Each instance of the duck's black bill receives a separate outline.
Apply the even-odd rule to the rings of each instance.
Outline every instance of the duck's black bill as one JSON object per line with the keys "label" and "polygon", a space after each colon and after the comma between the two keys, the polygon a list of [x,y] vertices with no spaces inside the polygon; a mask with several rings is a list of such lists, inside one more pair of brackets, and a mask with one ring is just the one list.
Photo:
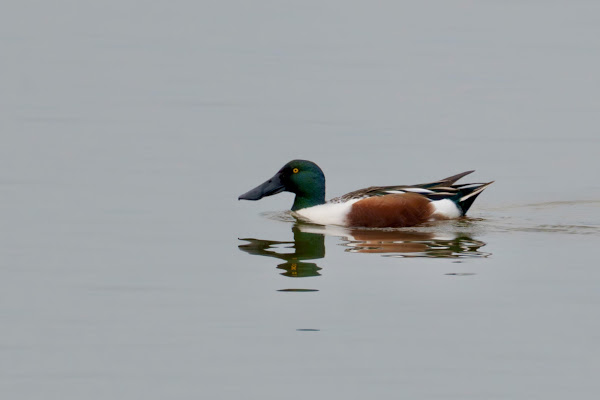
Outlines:
{"label": "duck's black bill", "polygon": [[285,187],[281,181],[279,173],[277,174],[262,184],[251,190],[239,196],[238,200],[258,200],[264,197],[273,195],[284,191]]}

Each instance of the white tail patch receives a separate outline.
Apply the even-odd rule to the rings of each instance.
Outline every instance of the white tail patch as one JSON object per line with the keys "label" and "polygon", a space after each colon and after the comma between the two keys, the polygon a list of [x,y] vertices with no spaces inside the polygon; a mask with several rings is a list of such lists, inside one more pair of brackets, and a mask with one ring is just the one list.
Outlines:
{"label": "white tail patch", "polygon": [[441,199],[443,200],[433,201],[431,203],[434,207],[434,212],[431,217],[431,219],[451,219],[460,217],[462,214],[460,210],[456,204],[452,201],[448,199]]}

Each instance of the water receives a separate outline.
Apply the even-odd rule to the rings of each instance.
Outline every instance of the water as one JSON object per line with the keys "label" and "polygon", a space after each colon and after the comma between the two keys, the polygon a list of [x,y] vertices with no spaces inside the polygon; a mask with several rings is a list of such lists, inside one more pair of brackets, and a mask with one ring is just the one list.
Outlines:
{"label": "water", "polygon": [[[599,6],[592,2],[539,4],[446,2],[431,4],[364,3],[177,2],[145,4],[107,1],[97,5],[35,2],[6,3],[1,17],[0,134],[0,394],[9,399],[200,398],[287,398],[553,399],[598,397],[600,338],[597,245],[600,234],[600,208],[598,112],[600,108]],[[236,197],[268,178],[293,157],[316,161],[326,173],[328,199],[365,186],[426,182],[475,168],[471,181],[497,181],[476,200],[468,219],[399,230],[349,230],[296,223],[287,212],[293,197],[285,193],[256,202],[239,202]]]}

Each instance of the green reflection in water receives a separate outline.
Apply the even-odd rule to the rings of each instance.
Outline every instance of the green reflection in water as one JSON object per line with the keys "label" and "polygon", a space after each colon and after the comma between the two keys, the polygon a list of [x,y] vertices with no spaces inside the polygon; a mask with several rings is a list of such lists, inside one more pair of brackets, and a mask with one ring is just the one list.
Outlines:
{"label": "green reflection in water", "polygon": [[[302,277],[319,276],[321,268],[314,263],[304,262],[304,260],[311,260],[320,259],[325,257],[325,252],[324,235],[320,234],[301,231],[298,225],[293,225],[292,230],[294,237],[293,241],[278,241],[249,238],[240,239],[250,243],[239,246],[239,249],[250,254],[276,258],[286,261],[276,267],[284,271],[282,275],[290,277]],[[293,252],[283,252],[277,251],[283,247],[285,249],[293,249]]]}

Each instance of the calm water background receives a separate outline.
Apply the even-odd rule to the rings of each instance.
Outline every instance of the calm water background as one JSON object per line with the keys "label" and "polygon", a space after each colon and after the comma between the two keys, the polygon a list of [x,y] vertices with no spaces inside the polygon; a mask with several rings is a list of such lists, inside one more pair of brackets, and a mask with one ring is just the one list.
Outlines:
{"label": "calm water background", "polygon": [[[597,255],[600,233],[600,123],[600,5],[596,2],[486,2],[452,1],[417,4],[393,2],[215,2],[199,1],[144,2],[110,0],[101,2],[37,1],[4,3],[0,28],[0,392],[5,399],[186,399],[289,398],[534,399],[595,398],[600,395],[600,276]],[[394,233],[385,240],[350,238],[336,231],[314,232],[315,227],[297,226],[281,211],[291,207],[292,195],[283,194],[257,202],[237,202],[237,196],[265,180],[293,157],[314,160],[326,171],[329,198],[369,185],[420,183],[475,168],[471,181],[497,180],[474,204],[469,221],[450,222]],[[294,264],[305,269],[294,278]]]}

